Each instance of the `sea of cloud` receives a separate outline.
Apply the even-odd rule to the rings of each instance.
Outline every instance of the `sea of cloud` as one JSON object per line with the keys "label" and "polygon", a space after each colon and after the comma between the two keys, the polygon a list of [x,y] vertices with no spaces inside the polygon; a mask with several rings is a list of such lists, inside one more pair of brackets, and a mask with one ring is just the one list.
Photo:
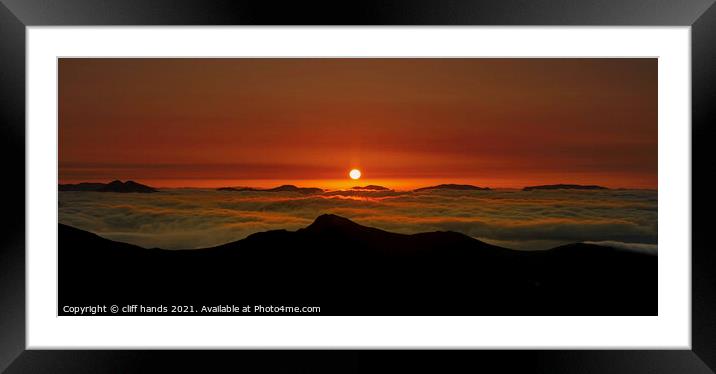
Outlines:
{"label": "sea of cloud", "polygon": [[517,249],[543,249],[574,242],[599,242],[621,248],[655,252],[657,240],[657,190],[624,190],[580,191],[576,190],[526,191],[515,190],[400,192],[387,191],[333,192],[317,195],[302,195],[297,193],[241,192],[189,189],[164,189],[157,193],[147,194],[135,193],[59,192],[59,221],[110,239],[150,247],[170,249],[187,249],[207,247],[242,239],[255,232],[278,229],[294,230],[307,226],[320,214],[331,213],[349,218],[361,224],[401,233],[449,230],[460,232],[490,243]]}

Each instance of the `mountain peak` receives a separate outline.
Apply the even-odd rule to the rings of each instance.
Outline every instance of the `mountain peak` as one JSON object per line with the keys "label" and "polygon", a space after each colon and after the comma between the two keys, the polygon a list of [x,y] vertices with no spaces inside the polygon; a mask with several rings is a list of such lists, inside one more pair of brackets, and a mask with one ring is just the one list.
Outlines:
{"label": "mountain peak", "polygon": [[323,230],[336,228],[351,227],[359,227],[362,226],[346,218],[333,214],[322,214],[315,219],[313,223],[305,228],[308,230]]}
{"label": "mountain peak", "polygon": [[397,234],[388,233],[376,228],[361,225],[349,219],[333,214],[323,214],[316,218],[313,223],[299,231],[322,235],[345,235],[365,238],[365,235],[369,235],[379,233],[384,233],[388,235],[395,235]]}
{"label": "mountain peak", "polygon": [[550,185],[528,186],[523,188],[523,191],[542,190],[561,190],[565,189],[582,190],[607,190],[608,188],[602,186],[594,185],[589,185],[567,184],[554,184]]}
{"label": "mountain peak", "polygon": [[369,185],[365,186],[356,186],[352,187],[352,190],[361,190],[380,191],[388,191],[391,189],[382,186],[376,185]]}
{"label": "mountain peak", "polygon": [[286,184],[288,185],[284,185],[263,191],[270,192],[296,192],[304,194],[315,194],[324,192],[321,188],[302,187],[298,187],[294,185]]}
{"label": "mountain peak", "polygon": [[319,188],[303,187],[298,187],[294,185],[287,184],[268,189],[264,189],[249,187],[223,187],[217,188],[218,191],[222,191],[255,192],[293,192],[305,194],[318,194],[323,192],[323,190]]}
{"label": "mountain peak", "polygon": [[488,191],[491,189],[488,187],[481,187],[472,185],[458,184],[439,184],[441,185],[419,188],[414,190],[414,192],[428,191],[437,190],[454,190],[463,191],[467,190],[482,191]]}
{"label": "mountain peak", "polygon": [[155,188],[135,182],[136,181],[129,180],[125,182],[119,180],[115,180],[108,183],[89,183],[85,182],[77,184],[60,184],[58,187],[59,191],[84,191],[107,192],[118,192],[122,193],[133,192],[149,193],[154,192],[158,192]]}
{"label": "mountain peak", "polygon": [[119,180],[115,180],[98,189],[97,191],[102,192],[121,192],[125,193],[130,192],[139,192],[144,193],[157,192],[157,190],[149,186],[138,183],[134,181],[130,180],[123,182]]}

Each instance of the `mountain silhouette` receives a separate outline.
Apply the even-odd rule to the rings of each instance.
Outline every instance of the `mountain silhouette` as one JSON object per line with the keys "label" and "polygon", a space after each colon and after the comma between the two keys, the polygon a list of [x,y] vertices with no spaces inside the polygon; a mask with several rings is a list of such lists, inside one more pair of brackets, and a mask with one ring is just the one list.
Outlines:
{"label": "mountain silhouette", "polygon": [[266,190],[264,191],[271,192],[296,192],[306,194],[311,194],[322,193],[323,189],[318,188],[314,188],[298,187],[294,185],[283,185],[281,186]]}
{"label": "mountain silhouette", "polygon": [[237,192],[250,191],[262,191],[259,189],[248,187],[220,187],[215,190],[220,191],[233,191]]}
{"label": "mountain silhouette", "polygon": [[435,190],[484,190],[482,191],[491,190],[487,187],[480,187],[472,185],[452,184],[439,184],[441,185],[419,188],[414,190],[415,192]]}
{"label": "mountain silhouette", "polygon": [[105,183],[92,183],[82,182],[84,183],[72,184],[59,184],[58,189],[60,191],[96,191],[105,186]]}
{"label": "mountain silhouette", "polygon": [[379,191],[390,191],[390,189],[382,186],[376,185],[369,185],[365,186],[356,186],[352,187],[352,190],[360,190]]}
{"label": "mountain silhouette", "polygon": [[90,183],[68,184],[60,184],[58,188],[61,191],[84,191],[107,192],[111,192],[128,193],[132,192],[145,193],[159,192],[156,189],[130,180],[126,182],[123,182],[116,180],[109,183]]}
{"label": "mountain silhouette", "polygon": [[528,186],[523,188],[523,191],[540,190],[552,190],[565,189],[588,190],[605,190],[609,188],[596,185],[588,185],[566,184],[553,184],[551,185]]}
{"label": "mountain silhouette", "polygon": [[294,192],[304,194],[316,194],[321,193],[325,190],[318,188],[298,187],[294,185],[282,185],[277,187],[269,189],[260,189],[249,187],[225,187],[217,188],[218,191],[227,191],[248,192],[252,191],[257,192]]}
{"label": "mountain silhouette", "polygon": [[148,249],[108,239],[59,223],[59,305],[135,305],[259,305],[320,306],[322,315],[657,315],[657,257],[595,245],[578,243],[544,251],[518,251],[491,245],[459,233],[446,231],[406,235],[364,226],[337,215],[322,215],[307,227],[295,231],[277,230],[255,233],[242,240],[210,248],[191,250]]}

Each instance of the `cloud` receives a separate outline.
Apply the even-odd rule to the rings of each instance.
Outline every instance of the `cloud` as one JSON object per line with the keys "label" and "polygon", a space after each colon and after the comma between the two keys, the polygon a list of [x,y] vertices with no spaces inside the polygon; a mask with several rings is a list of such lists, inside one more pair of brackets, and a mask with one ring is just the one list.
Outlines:
{"label": "cloud", "polygon": [[635,243],[629,243],[614,241],[599,241],[595,242],[585,241],[584,243],[588,244],[592,244],[610,247],[629,251],[654,255],[658,255],[657,245],[653,244]]}
{"label": "cloud", "polygon": [[521,249],[541,249],[567,243],[588,241],[657,244],[657,191],[551,191],[535,193],[512,190],[478,191],[439,191],[426,193],[371,191],[346,194],[303,195],[291,193],[227,192],[193,189],[167,189],[155,194],[125,194],[82,192],[60,192],[59,221],[109,238],[143,246],[173,249],[207,247],[241,239],[255,232],[276,229],[294,230],[309,225],[319,214],[332,213],[347,217],[359,223],[401,233],[412,233],[441,230],[457,231],[483,240]]}

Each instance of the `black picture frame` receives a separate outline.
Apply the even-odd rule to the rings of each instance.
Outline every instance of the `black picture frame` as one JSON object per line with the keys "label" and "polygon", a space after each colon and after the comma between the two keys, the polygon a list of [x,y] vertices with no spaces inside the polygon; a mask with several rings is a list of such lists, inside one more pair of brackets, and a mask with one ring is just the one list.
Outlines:
{"label": "black picture frame", "polygon": [[[273,1],[127,0],[94,1],[90,0],[0,0],[0,148],[4,162],[2,182],[4,221],[0,227],[0,370],[10,373],[167,372],[173,368],[185,371],[212,372],[211,367],[221,365],[230,371],[241,370],[251,365],[270,371],[311,372],[327,368],[334,372],[383,370],[390,369],[404,371],[410,367],[445,369],[453,365],[466,365],[476,369],[492,366],[503,372],[519,370],[523,372],[636,373],[710,373],[716,372],[716,251],[709,242],[707,234],[711,221],[708,215],[713,205],[706,181],[712,169],[708,144],[713,136],[713,126],[709,122],[716,103],[716,8],[713,0],[674,1],[638,0],[581,0],[421,1],[417,0],[383,1],[374,0],[277,2]],[[25,325],[25,75],[26,26],[64,26],[67,25],[530,25],[691,26],[692,118],[692,313],[691,350],[624,350],[473,351],[434,361],[425,353],[359,351],[108,351],[86,350],[52,351],[26,350]],[[376,361],[390,356],[390,364]]]}

